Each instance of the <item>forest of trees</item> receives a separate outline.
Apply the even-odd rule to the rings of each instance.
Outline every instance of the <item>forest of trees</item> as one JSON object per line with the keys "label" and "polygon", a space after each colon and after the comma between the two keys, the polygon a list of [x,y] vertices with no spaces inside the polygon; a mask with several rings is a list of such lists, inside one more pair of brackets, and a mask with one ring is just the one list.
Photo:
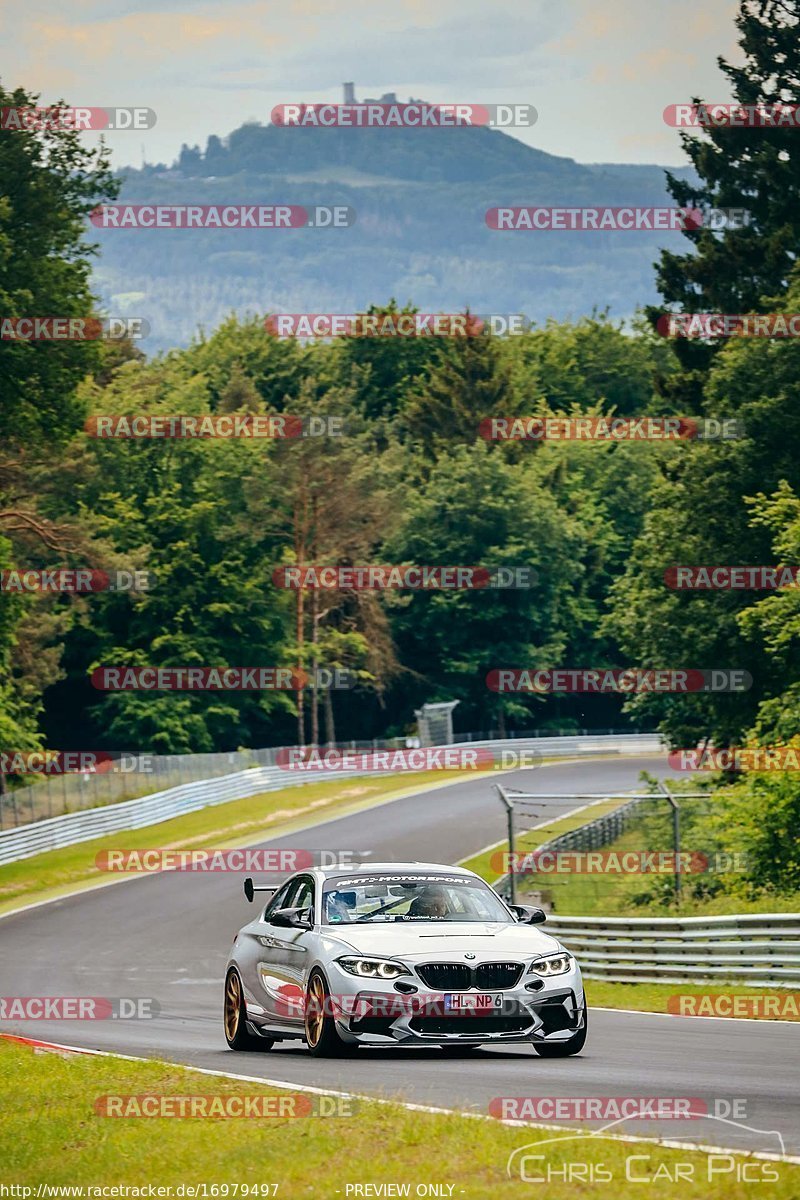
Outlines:
{"label": "forest of trees", "polygon": [[[601,312],[506,338],[350,338],[307,344],[273,337],[259,320],[227,319],[210,335],[149,361],[129,343],[3,342],[0,381],[0,568],[84,566],[152,571],[150,591],[89,596],[0,594],[0,745],[13,749],[98,747],[174,753],[409,733],[420,702],[457,699],[460,730],[629,727],[661,730],[673,746],[771,744],[800,739],[800,591],[675,591],[663,579],[673,564],[798,564],[800,551],[800,349],[792,338],[668,342],[653,328],[662,311],[800,312],[800,158],[793,129],[716,129],[682,139],[701,183],[669,180],[676,202],[747,209],[753,218],[743,230],[686,232],[686,253],[664,252],[656,269],[664,304],[624,329]],[[92,313],[91,254],[84,240],[87,213],[118,187],[102,151],[88,151],[74,133],[0,133],[0,306],[6,316]],[[729,694],[535,697],[494,693],[485,678],[496,667],[628,667],[731,668],[749,671],[752,688]],[[359,679],[355,690],[339,692],[98,692],[89,676],[98,665],[348,667]],[[286,591],[272,577],[280,565],[369,563],[526,566],[537,572],[531,589],[462,591]],[[550,415],[735,417],[744,436],[725,442],[489,442],[478,431],[487,416]],[[94,414],[213,414],[240,412],[344,417],[345,436],[275,440],[104,440],[86,436],[85,421]],[[750,103],[798,96],[800,44],[783,4],[743,4],[738,19],[744,66],[726,68],[737,99]],[[798,813],[800,785],[782,778],[786,822]],[[34,98],[0,91],[0,104],[20,107]],[[397,312],[395,302],[376,295],[379,311]]]}
{"label": "forest of trees", "polygon": [[[148,592],[5,598],[18,608],[10,666],[17,740],[43,730],[53,745],[146,746],[152,752],[196,751],[320,738],[381,736],[411,731],[415,707],[427,700],[459,698],[461,729],[625,724],[617,697],[534,700],[490,692],[486,672],[500,666],[624,665],[619,632],[603,626],[612,582],[624,571],[647,513],[648,497],[670,459],[687,451],[672,445],[487,442],[479,433],[480,420],[491,414],[606,411],[627,415],[654,411],[653,378],[675,369],[667,343],[645,332],[633,339],[600,317],[508,338],[345,339],[306,347],[268,335],[261,322],[227,322],[207,341],[148,363],[133,351],[110,353],[75,391],[83,419],[98,414],[286,413],[299,416],[334,414],[344,419],[344,436],[268,440],[91,438],[80,427],[54,452],[46,433],[36,455],[24,447],[26,469],[9,504],[37,514],[40,531],[17,524],[5,560],[12,564],[144,568],[154,576]],[[98,693],[88,678],[96,665],[285,665],[349,667],[361,681],[355,691],[318,697],[307,693],[299,729],[296,696],[285,693]],[[276,567],[295,563],[476,565],[533,567],[537,584],[528,590],[287,592],[272,582]],[[40,673],[35,693],[22,664]]]}
{"label": "forest of trees", "polygon": [[[675,745],[737,742],[752,728],[772,737],[794,735],[796,593],[679,592],[666,587],[664,573],[673,564],[791,562],[799,530],[793,385],[800,366],[793,342],[738,341],[722,348],[710,364],[700,413],[742,419],[746,436],[729,442],[486,442],[478,428],[486,416],[516,414],[687,415],[672,398],[683,371],[672,346],[643,327],[632,337],[599,316],[510,338],[345,339],[305,347],[231,319],[206,341],[147,363],[134,350],[101,346],[99,361],[46,422],[35,404],[7,410],[20,432],[4,459],[4,564],[148,569],[154,575],[150,591],[79,596],[3,596],[7,744],[45,735],[52,745],[137,746],[156,752],[199,751],[309,739],[377,736],[410,731],[415,707],[426,700],[459,699],[458,726],[463,729],[625,726],[620,698],[592,696],[536,698],[492,693],[484,678],[495,667],[616,666],[747,669],[755,681],[749,692],[713,695],[639,695],[624,705],[636,727],[664,729]],[[96,665],[296,665],[352,668],[361,679],[356,691],[326,697],[326,726],[309,694],[299,733],[296,695],[285,693],[98,693],[88,678]],[[287,592],[272,582],[276,566],[288,564],[404,563],[533,567],[537,584],[528,590]],[[239,412],[342,416],[345,436],[283,439],[100,439],[86,436],[82,421],[93,414],[198,414]],[[66,347],[19,347],[43,358]]]}

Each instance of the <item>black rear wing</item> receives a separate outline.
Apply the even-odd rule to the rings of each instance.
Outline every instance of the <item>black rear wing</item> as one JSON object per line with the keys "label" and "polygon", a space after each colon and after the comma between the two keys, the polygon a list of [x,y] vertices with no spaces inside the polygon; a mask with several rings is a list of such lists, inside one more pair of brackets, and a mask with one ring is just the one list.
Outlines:
{"label": "black rear wing", "polygon": [[249,902],[253,902],[255,892],[273,893],[278,889],[274,886],[260,885],[255,885],[251,877],[247,877],[244,882],[243,888],[245,897]]}

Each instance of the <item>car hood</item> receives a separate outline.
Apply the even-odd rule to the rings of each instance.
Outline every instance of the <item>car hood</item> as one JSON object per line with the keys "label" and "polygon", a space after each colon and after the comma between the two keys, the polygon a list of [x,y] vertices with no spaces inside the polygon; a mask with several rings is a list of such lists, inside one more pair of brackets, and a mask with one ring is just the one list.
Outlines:
{"label": "car hood", "polygon": [[476,961],[496,960],[499,955],[510,955],[521,958],[556,952],[561,946],[555,938],[532,926],[516,924],[482,923],[469,924],[468,928],[447,922],[427,922],[423,925],[382,924],[378,925],[352,925],[327,929],[329,935],[361,954],[371,954],[381,957],[397,957],[416,962],[454,958],[462,960],[465,953],[476,954]]}

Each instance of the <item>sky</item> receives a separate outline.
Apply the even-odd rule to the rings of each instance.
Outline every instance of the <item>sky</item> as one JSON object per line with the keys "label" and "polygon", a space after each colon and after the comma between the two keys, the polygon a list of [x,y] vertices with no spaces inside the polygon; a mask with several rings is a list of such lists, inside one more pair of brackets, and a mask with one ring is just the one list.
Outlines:
{"label": "sky", "polygon": [[0,77],[5,88],[20,86],[41,94],[43,104],[62,99],[79,106],[140,106],[154,109],[158,118],[152,130],[109,133],[115,167],[174,161],[183,143],[204,146],[210,133],[223,137],[245,121],[267,122],[274,104],[342,100],[342,81],[354,80],[358,99],[394,90],[402,101],[412,96],[440,103],[532,103],[539,113],[535,127],[515,130],[513,135],[539,149],[585,162],[684,163],[677,132],[663,123],[663,108],[698,96],[713,103],[732,99],[716,56],[739,61],[732,0],[504,0],[285,0],[280,4],[258,0],[102,0],[28,0],[24,6],[0,0]]}

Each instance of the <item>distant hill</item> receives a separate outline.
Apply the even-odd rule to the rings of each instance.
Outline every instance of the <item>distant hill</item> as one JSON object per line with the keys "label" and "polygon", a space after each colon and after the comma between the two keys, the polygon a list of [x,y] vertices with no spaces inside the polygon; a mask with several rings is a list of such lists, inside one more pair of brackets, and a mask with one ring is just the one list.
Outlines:
{"label": "distant hill", "polygon": [[626,317],[639,305],[656,300],[652,265],[662,244],[685,245],[679,233],[623,232],[493,232],[485,225],[485,210],[496,205],[669,205],[662,168],[655,165],[585,165],[532,148],[503,133],[484,128],[425,130],[291,129],[246,123],[224,140],[210,137],[205,152],[184,147],[177,164],[125,171],[121,200],[133,203],[275,203],[349,205],[358,213],[353,228],[334,230],[91,230],[102,252],[95,274],[95,287],[109,312],[147,317],[153,330],[143,347],[149,353],[188,342],[200,326],[209,332],[233,310],[243,315],[275,311],[348,312],[394,297],[429,312],[469,308],[477,312],[521,312],[538,321],[582,315],[597,306]]}

